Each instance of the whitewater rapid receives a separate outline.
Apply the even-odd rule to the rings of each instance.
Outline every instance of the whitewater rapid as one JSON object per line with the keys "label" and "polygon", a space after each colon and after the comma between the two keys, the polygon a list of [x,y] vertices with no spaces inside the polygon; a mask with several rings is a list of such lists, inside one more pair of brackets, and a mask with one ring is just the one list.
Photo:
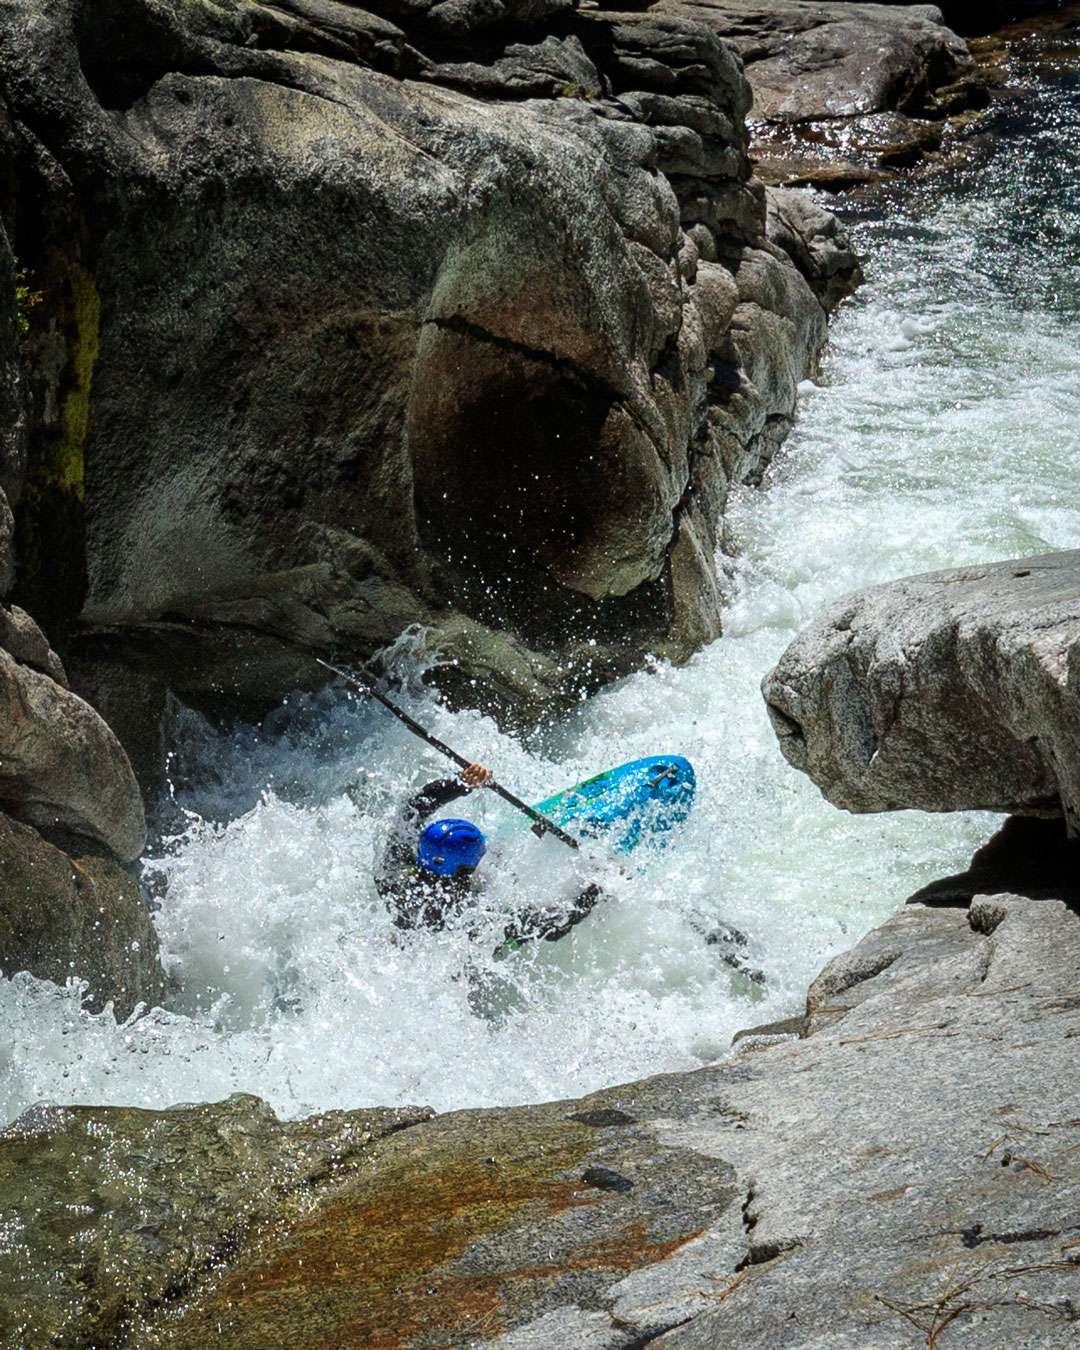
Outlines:
{"label": "whitewater rapid", "polygon": [[[796,1012],[815,973],[928,880],[960,870],[997,823],[987,816],[852,817],[835,810],[780,757],[759,692],[759,682],[799,627],[841,593],[911,572],[1076,546],[1080,530],[1074,482],[1080,409],[1076,227],[1077,119],[1074,87],[1051,79],[1019,110],[999,114],[1000,143],[987,161],[853,220],[869,280],[836,321],[820,384],[802,387],[799,425],[760,490],[736,492],[727,525],[737,548],[723,638],[679,670],[658,663],[593,699],[527,748],[476,713],[450,713],[423,688],[409,640],[397,652],[401,700],[434,731],[533,800],[632,756],[673,752],[690,756],[698,770],[699,804],[678,845],[635,876],[589,857],[576,864],[557,843],[510,834],[484,900],[480,942],[463,929],[397,941],[370,881],[375,853],[400,796],[446,767],[382,712],[339,689],[289,703],[261,725],[222,737],[190,712],[177,716],[173,770],[181,826],[156,847],[145,876],[175,993],[168,1005],[118,1026],[110,1013],[85,1013],[75,983],[64,990],[26,976],[0,981],[0,1117],[10,1118],[37,1100],[162,1105],[255,1091],[285,1115],[370,1104],[429,1103],[439,1109],[562,1097],[657,1072],[689,1068],[725,1055],[735,1030]],[[608,899],[562,943],[541,943],[497,967],[487,959],[503,908],[568,892],[590,875],[600,875]],[[744,930],[764,987],[730,971],[700,934],[720,918]],[[486,1006],[478,1013],[469,968],[489,970]],[[466,809],[492,829],[504,815],[492,799]]]}

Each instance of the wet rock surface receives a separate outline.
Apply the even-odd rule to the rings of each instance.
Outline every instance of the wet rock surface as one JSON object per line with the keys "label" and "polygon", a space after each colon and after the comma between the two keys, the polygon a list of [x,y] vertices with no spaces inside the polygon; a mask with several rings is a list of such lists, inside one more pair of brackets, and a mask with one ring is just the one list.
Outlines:
{"label": "wet rock surface", "polygon": [[730,40],[742,55],[754,93],[754,116],[771,121],[801,122],[895,111],[913,114],[936,113],[955,85],[974,74],[974,62],[965,43],[943,24],[940,10],[930,5],[847,4],[789,0],[764,5],[753,0],[708,0],[684,6],[680,0],[663,0],[650,11],[693,12],[717,34]]}
{"label": "wet rock surface", "polygon": [[12,236],[43,296],[24,344],[33,415],[28,492],[19,520],[24,566],[19,599],[49,631],[69,634],[78,612],[91,631],[70,666],[126,664],[211,709],[263,709],[289,690],[322,680],[309,652],[365,659],[415,624],[426,628],[448,685],[532,714],[636,664],[647,650],[683,657],[719,630],[714,530],[730,483],[758,476],[791,422],[795,383],[812,369],[851,256],[831,225],[814,248],[841,254],[820,294],[766,232],[764,192],[750,177],[744,121],[751,95],[734,52],[691,15],[578,11],[568,5],[387,8],[107,0],[90,22],[74,0],[8,6],[0,74],[12,111],[7,171],[19,187]]}
{"label": "wet rock surface", "polygon": [[965,41],[947,26],[937,6],[786,1],[767,5],[749,0],[662,0],[650,10],[691,15],[739,49],[754,96],[751,124],[756,172],[769,185],[790,187],[811,185],[834,191],[880,181],[898,169],[909,168],[941,145],[943,119],[987,104],[986,83]]}
{"label": "wet rock surface", "polygon": [[117,1019],[127,1018],[140,1002],[152,1006],[162,1002],[167,989],[159,958],[159,942],[147,906],[135,881],[108,851],[74,835],[58,833],[47,840],[35,830],[0,813],[0,975],[10,978],[24,971],[62,986],[71,978],[86,982],[85,1007],[95,1012],[111,1001]]}
{"label": "wet rock surface", "polygon": [[96,711],[68,689],[65,669],[35,621],[18,606],[0,604],[0,973],[7,978],[24,971],[62,985],[70,978],[86,981],[86,1006],[96,1010],[111,1000],[118,1017],[127,1017],[139,1002],[160,1003],[165,987],[155,931],[139,887],[123,865],[139,855],[146,837],[142,800],[127,758],[116,737]]}
{"label": "wet rock surface", "polygon": [[[460,1112],[424,1121],[422,1113],[355,1112],[281,1125],[254,1099],[163,1112],[35,1109],[0,1136],[0,1178],[19,1176],[0,1256],[16,1274],[2,1281],[9,1324],[63,1330],[64,1344],[265,1346],[320,1342],[416,1347],[492,1343],[513,1347],[836,1343],[909,1346],[937,1329],[957,1345],[1073,1343],[1080,1258],[1080,1098],[1074,1070],[1080,1011],[1073,973],[1080,955],[1080,916],[1061,899],[980,893],[969,906],[911,904],[824,970],[811,989],[803,1020],[747,1036],[729,1061],[544,1106]],[[58,1268],[45,1299],[30,1272]],[[1067,859],[1046,890],[1066,880]],[[1015,854],[998,844],[996,866]]]}
{"label": "wet rock surface", "polygon": [[[691,1149],[666,1144],[626,1112],[616,1124],[570,1118],[579,1102],[514,1110],[450,1114],[386,1142],[366,1177],[339,1191],[333,1201],[247,1254],[205,1300],[180,1315],[159,1343],[172,1346],[196,1345],[217,1328],[233,1345],[254,1347],[327,1337],[363,1344],[464,1344],[522,1326],[515,1344],[552,1344],[550,1337],[565,1334],[564,1344],[576,1343],[579,1307],[589,1310],[587,1319],[622,1300],[621,1318],[644,1334],[665,1323],[655,1306],[648,1271],[671,1258],[684,1267],[705,1249],[712,1260],[735,1257],[739,1199],[731,1168]],[[682,1280],[698,1280],[684,1269]]]}
{"label": "wet rock surface", "polygon": [[829,608],[796,638],[762,686],[780,745],[789,762],[809,775],[830,801],[851,811],[988,809],[1022,814],[1063,815],[1070,835],[1080,834],[1080,553],[1061,553],[945,571],[888,583],[848,597]]}
{"label": "wet rock surface", "polygon": [[306,1212],[330,1178],[361,1168],[375,1140],[422,1118],[425,1112],[406,1109],[332,1113],[293,1124],[281,1124],[263,1101],[239,1095],[224,1102],[162,1111],[94,1107],[34,1108],[0,1135],[0,1207],[6,1219],[0,1238],[0,1325],[6,1346],[147,1344],[138,1328],[139,1314],[175,1299],[197,1280],[211,1275],[262,1225]]}

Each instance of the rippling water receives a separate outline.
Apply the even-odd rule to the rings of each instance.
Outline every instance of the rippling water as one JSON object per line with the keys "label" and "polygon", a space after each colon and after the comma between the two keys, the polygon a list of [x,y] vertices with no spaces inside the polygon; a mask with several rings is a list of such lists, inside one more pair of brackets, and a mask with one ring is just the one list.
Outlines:
{"label": "rippling water", "polygon": [[[757,687],[798,626],[842,592],[907,573],[1076,545],[1080,529],[1074,482],[1080,409],[1077,238],[1080,126],[1074,77],[1049,63],[1042,86],[996,117],[1000,139],[988,158],[853,219],[869,282],[836,321],[821,385],[804,387],[800,423],[762,491],[738,494],[729,521],[740,550],[725,637],[681,670],[658,665],[603,693],[528,751],[475,713],[450,714],[419,686],[407,643],[399,654],[405,703],[439,735],[489,765],[524,796],[536,798],[621,760],[656,752],[683,752],[698,766],[700,803],[678,847],[632,878],[524,833],[509,843],[484,899],[486,934],[495,937],[501,908],[562,893],[598,871],[609,897],[565,942],[540,945],[494,968],[483,1017],[471,1006],[468,967],[485,967],[492,941],[473,943],[465,932],[419,935],[398,946],[370,881],[372,860],[396,800],[444,766],[382,712],[334,690],[282,709],[262,726],[223,739],[189,713],[177,724],[184,780],[200,783],[179,796],[187,824],[148,867],[166,959],[178,987],[171,1005],[125,1025],[80,1011],[78,993],[22,977],[0,983],[0,1117],[38,1100],[164,1104],[254,1090],[286,1114],[373,1103],[429,1102],[439,1108],[567,1096],[622,1079],[697,1065],[724,1054],[736,1028],[795,1012],[820,965],[882,919],[919,884],[961,868],[994,824],[990,817],[850,817],[833,809],[780,758]],[[758,988],[720,963],[700,932],[721,917],[744,929],[767,983]],[[469,812],[494,825],[495,801]]]}

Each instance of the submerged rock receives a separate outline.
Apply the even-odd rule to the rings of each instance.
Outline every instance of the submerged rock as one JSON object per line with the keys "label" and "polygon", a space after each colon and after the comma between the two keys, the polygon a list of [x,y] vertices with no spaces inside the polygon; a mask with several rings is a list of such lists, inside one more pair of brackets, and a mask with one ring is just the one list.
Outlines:
{"label": "submerged rock", "polygon": [[983,809],[1035,815],[1064,814],[1070,836],[1080,834],[1080,557],[1075,551],[944,571],[874,587],[839,601],[799,634],[764,682],[763,690],[784,757],[811,777],[830,801],[851,811],[868,812],[910,808],[934,811]]}
{"label": "submerged rock", "polygon": [[829,119],[794,127],[776,125],[757,129],[753,150],[756,171],[767,184],[783,187],[813,186],[830,192],[886,180],[894,170],[912,168],[941,148],[944,134],[942,123],[913,118],[897,113],[882,113],[853,118]]}

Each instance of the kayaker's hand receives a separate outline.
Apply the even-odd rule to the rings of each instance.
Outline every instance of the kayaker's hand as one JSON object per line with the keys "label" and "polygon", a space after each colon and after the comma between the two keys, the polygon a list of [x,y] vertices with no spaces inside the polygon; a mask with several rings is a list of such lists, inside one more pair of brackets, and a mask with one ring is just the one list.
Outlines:
{"label": "kayaker's hand", "polygon": [[486,787],[491,781],[493,777],[492,771],[477,763],[473,763],[461,771],[460,778],[464,785],[471,789]]}

